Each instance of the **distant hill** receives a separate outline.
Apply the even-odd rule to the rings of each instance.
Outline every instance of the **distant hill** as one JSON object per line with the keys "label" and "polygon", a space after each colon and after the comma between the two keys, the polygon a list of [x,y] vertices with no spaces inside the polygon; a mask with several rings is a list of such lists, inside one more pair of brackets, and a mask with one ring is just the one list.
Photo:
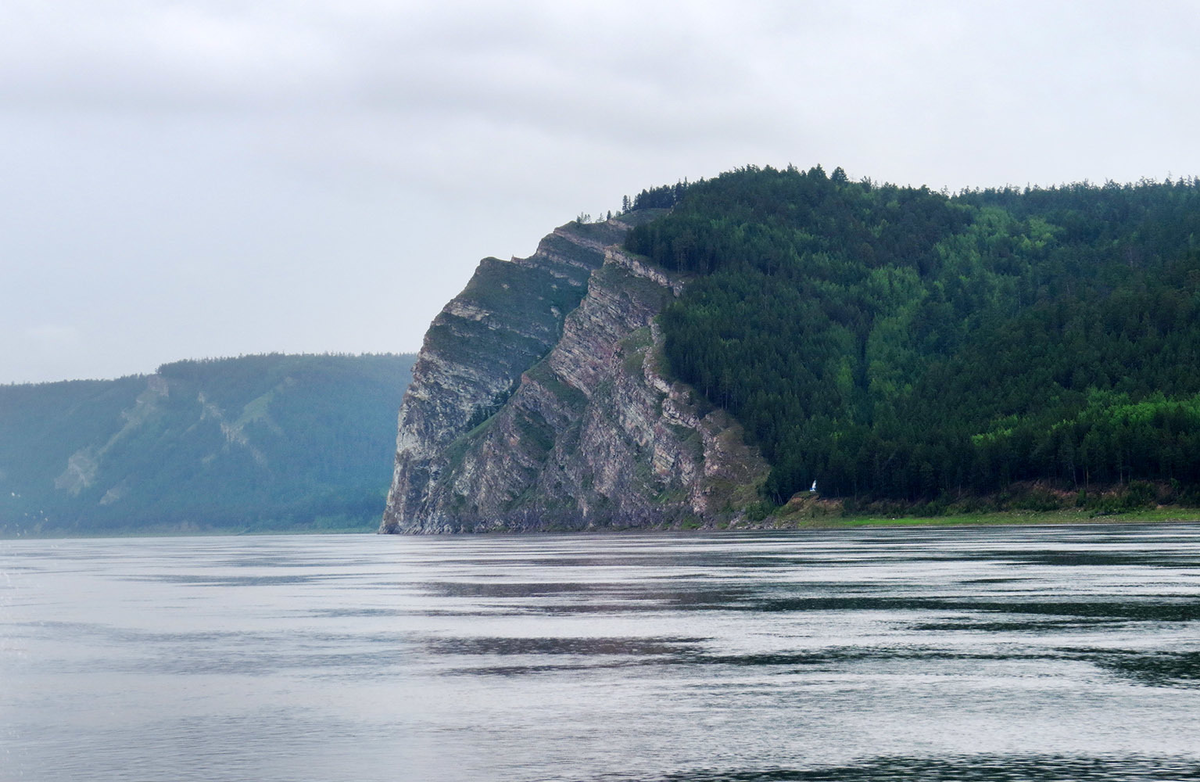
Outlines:
{"label": "distant hill", "polygon": [[381,512],[392,469],[396,413],[411,376],[413,355],[271,355],[166,363],[152,375],[107,380],[0,386],[0,534],[141,531],[171,531],[372,527]]}

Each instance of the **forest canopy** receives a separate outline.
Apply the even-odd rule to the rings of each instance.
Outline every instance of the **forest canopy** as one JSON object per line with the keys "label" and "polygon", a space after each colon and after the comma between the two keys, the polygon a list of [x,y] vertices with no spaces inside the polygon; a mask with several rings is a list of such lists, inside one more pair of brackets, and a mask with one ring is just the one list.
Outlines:
{"label": "forest canopy", "polygon": [[1079,488],[1145,479],[1200,487],[1200,186],[1196,180],[965,191],[956,195],[849,179],[843,171],[747,168],[671,190],[673,212],[630,233],[626,249],[690,276],[682,296],[662,314],[670,370],[741,421],[773,467],[765,491],[777,503],[817,481],[824,494],[917,501],[951,493],[1000,491],[1016,481],[1043,480]]}

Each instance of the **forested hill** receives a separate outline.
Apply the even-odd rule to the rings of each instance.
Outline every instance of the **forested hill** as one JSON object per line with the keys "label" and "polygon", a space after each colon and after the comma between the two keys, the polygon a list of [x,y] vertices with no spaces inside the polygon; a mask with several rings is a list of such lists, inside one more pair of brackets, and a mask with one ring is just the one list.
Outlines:
{"label": "forested hill", "polygon": [[1196,179],[1129,185],[977,190],[949,196],[932,191],[849,180],[840,168],[828,175],[820,167],[807,171],[748,168],[662,194],[676,202],[671,214],[631,232],[625,246],[667,268],[694,275],[662,318],[671,371],[742,421],[773,467],[765,491],[777,503],[817,481],[821,494],[912,501],[1003,491],[1014,482],[1036,480],[1074,490],[1152,480],[1166,492],[1194,501],[1200,481],[1200,187]]}
{"label": "forested hill", "polygon": [[391,473],[396,413],[409,380],[414,355],[280,355],[168,363],[152,375],[107,380],[0,386],[0,534],[169,530],[373,527],[382,508]]}

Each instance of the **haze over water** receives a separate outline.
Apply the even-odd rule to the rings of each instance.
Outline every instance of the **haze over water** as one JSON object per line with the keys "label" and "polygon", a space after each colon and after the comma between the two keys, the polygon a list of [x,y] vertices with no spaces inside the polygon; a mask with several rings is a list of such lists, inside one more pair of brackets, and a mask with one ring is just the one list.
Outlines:
{"label": "haze over water", "polygon": [[215,780],[1103,780],[1200,779],[1200,525],[836,531],[744,534],[417,538],[362,536],[311,536],[0,541],[0,780]]}

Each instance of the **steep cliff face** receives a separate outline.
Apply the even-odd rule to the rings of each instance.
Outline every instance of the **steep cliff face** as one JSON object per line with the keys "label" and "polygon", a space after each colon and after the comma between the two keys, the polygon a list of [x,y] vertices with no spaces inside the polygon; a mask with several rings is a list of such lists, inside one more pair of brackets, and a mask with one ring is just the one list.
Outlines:
{"label": "steep cliff face", "polygon": [[465,291],[446,306],[429,331],[400,414],[395,471],[381,532],[434,533],[502,529],[537,530],[705,524],[739,516],[768,471],[757,451],[743,444],[739,426],[720,410],[706,409],[690,388],[667,380],[661,369],[662,338],[653,319],[683,285],[619,251],[615,246],[639,214],[597,225],[569,224],[545,239],[533,257],[508,263],[485,259]]}

